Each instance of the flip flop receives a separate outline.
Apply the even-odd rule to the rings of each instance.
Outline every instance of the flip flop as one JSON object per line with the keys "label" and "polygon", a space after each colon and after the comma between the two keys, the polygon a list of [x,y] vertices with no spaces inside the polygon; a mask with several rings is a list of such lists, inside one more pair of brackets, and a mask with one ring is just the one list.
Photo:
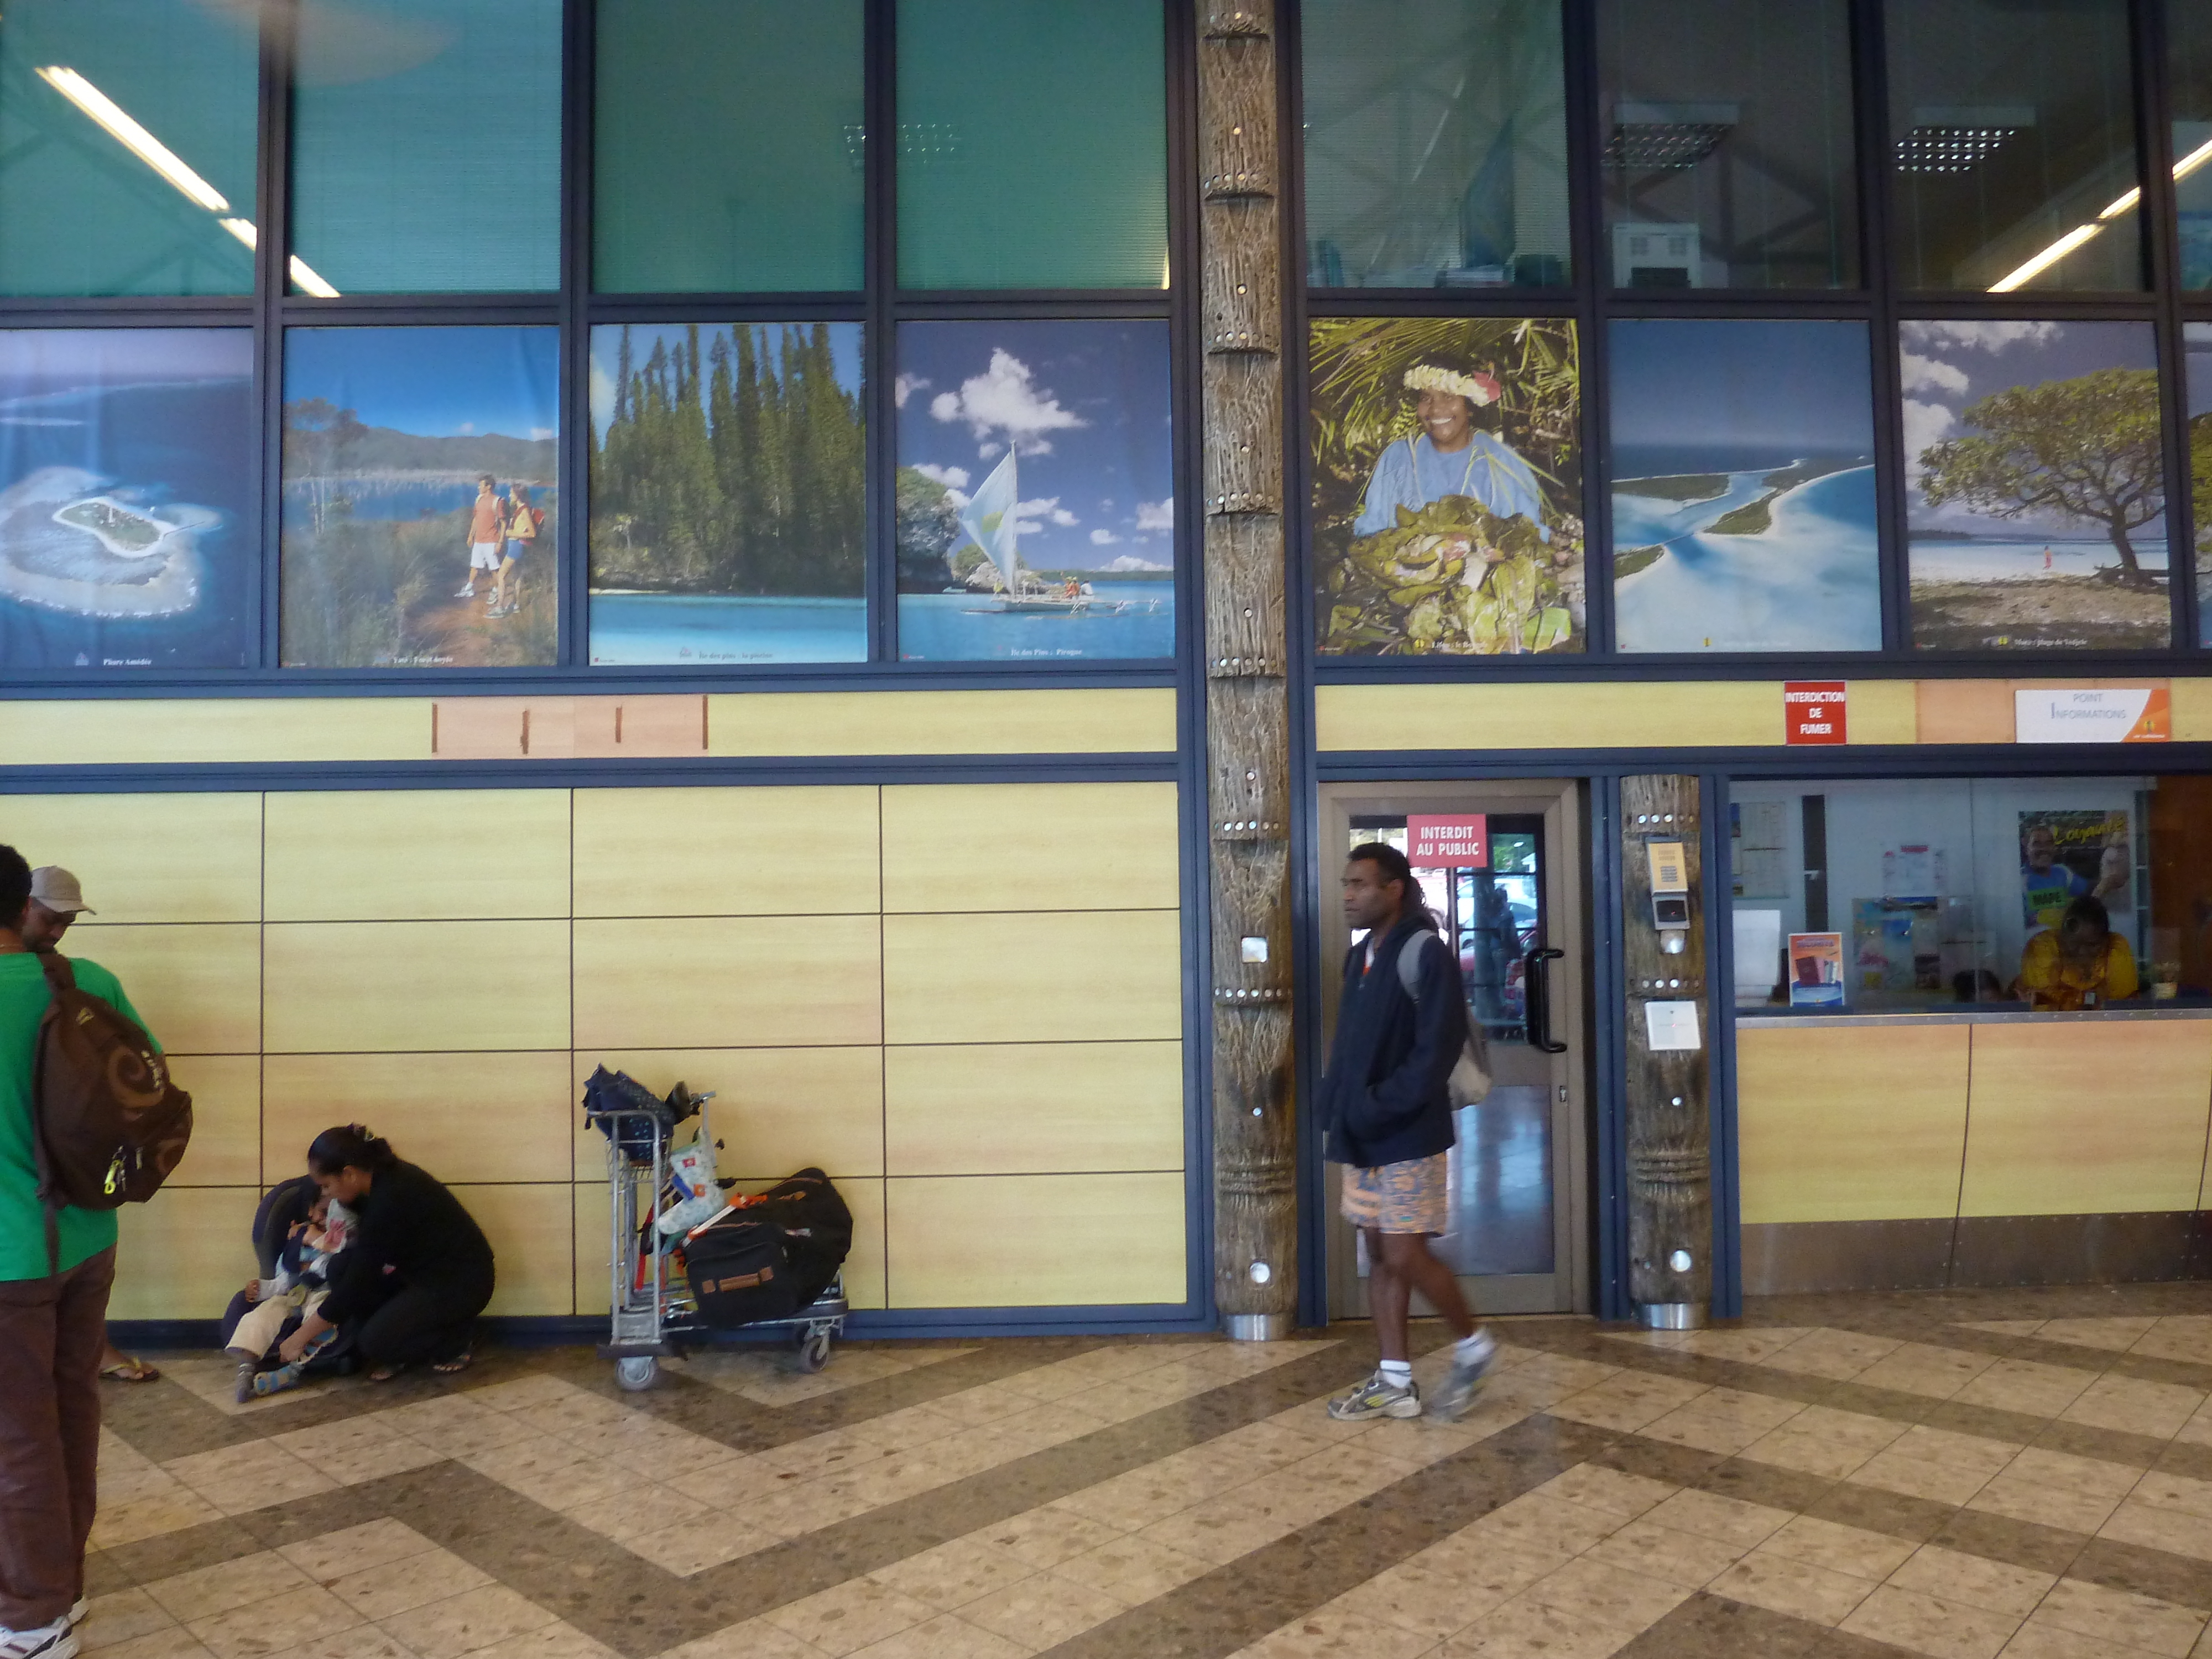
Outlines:
{"label": "flip flop", "polygon": [[130,1383],[143,1383],[158,1380],[161,1374],[157,1368],[132,1358],[126,1357],[118,1363],[103,1367],[99,1374],[103,1378]]}
{"label": "flip flop", "polygon": [[472,1354],[465,1353],[452,1359],[434,1364],[432,1369],[436,1373],[443,1375],[455,1375],[466,1370],[472,1363]]}

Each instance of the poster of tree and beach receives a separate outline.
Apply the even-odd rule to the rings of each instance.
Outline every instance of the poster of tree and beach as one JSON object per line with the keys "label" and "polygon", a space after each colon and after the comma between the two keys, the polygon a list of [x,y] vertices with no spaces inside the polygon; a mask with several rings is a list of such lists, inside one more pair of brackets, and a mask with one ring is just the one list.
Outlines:
{"label": "poster of tree and beach", "polygon": [[1912,639],[1921,649],[2160,648],[2171,641],[2161,422],[2154,330],[2148,322],[1911,319],[1899,325]]}
{"label": "poster of tree and beach", "polygon": [[2198,606],[2198,644],[2212,644],[2212,323],[2186,323],[2184,329],[2187,381],[2189,452],[2194,505],[2194,570]]}
{"label": "poster of tree and beach", "polygon": [[529,325],[289,329],[285,338],[282,520],[282,657],[287,667],[543,666],[557,660],[557,330]]}
{"label": "poster of tree and beach", "polygon": [[81,669],[240,667],[251,661],[250,572],[257,554],[251,531],[252,337],[249,330],[224,328],[7,331],[0,333],[0,661],[16,672]]}
{"label": "poster of tree and beach", "polygon": [[605,325],[592,330],[590,659],[595,664],[699,665],[865,660],[870,653],[866,603],[866,442],[859,323]]}
{"label": "poster of tree and beach", "polygon": [[1609,332],[1613,479],[1610,487],[1616,642],[1622,652],[1879,650],[1881,641],[1878,517],[1875,483],[1870,343],[1865,324],[1846,320],[1615,320]]}

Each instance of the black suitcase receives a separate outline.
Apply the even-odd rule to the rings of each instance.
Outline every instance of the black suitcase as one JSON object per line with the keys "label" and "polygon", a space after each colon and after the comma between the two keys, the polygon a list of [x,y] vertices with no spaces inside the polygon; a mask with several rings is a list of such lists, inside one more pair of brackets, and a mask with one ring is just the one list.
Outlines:
{"label": "black suitcase", "polygon": [[690,1285],[702,1320],[718,1329],[788,1318],[818,1298],[833,1280],[849,1251],[854,1227],[849,1210],[823,1171],[808,1168],[741,1207],[727,1211],[690,1236],[683,1248]]}

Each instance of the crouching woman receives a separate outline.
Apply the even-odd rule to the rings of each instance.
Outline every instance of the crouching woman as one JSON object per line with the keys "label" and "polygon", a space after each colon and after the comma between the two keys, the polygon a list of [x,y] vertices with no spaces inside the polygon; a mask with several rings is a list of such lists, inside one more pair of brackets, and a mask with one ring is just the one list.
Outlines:
{"label": "crouching woman", "polygon": [[408,1365],[427,1362],[439,1372],[458,1372],[469,1365],[474,1324],[489,1302],[495,1285],[494,1253],[478,1225],[449,1189],[422,1169],[400,1159],[388,1143],[359,1125],[331,1127],[317,1136],[308,1150],[307,1170],[325,1197],[344,1206],[357,1218],[350,1243],[333,1264],[329,1294],[282,1347],[283,1361],[295,1362],[330,1330],[344,1329],[374,1380],[386,1380]]}

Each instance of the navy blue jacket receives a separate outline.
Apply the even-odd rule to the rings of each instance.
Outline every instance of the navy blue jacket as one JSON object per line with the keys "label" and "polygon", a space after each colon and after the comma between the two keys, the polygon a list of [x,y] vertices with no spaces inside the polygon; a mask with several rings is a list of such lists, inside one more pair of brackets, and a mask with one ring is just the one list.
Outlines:
{"label": "navy blue jacket", "polygon": [[1367,1168],[1427,1158],[1449,1148],[1455,1139],[1446,1085],[1466,1042],[1466,1001],[1457,960],[1440,939],[1422,948],[1418,1003],[1406,994],[1397,967],[1397,955],[1418,933],[1432,932],[1425,917],[1403,919],[1378,945],[1373,967],[1365,970],[1366,943],[1354,944],[1347,955],[1334,1041],[1318,1093],[1317,1118],[1327,1134],[1326,1156],[1331,1161]]}

